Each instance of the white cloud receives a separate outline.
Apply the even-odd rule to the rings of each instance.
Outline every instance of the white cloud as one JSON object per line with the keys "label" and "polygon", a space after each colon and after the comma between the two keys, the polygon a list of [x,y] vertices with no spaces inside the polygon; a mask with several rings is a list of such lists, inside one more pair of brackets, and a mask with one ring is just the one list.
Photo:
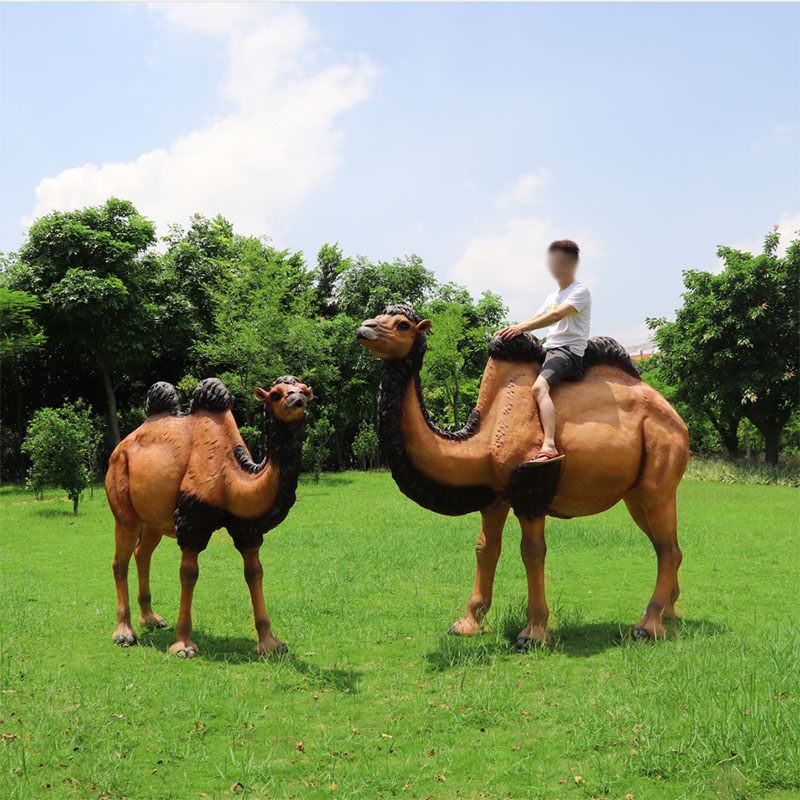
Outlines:
{"label": "white cloud", "polygon": [[784,212],[777,223],[780,236],[779,255],[785,255],[789,243],[797,238],[800,233],[800,211],[794,213],[790,212]]}
{"label": "white cloud", "polygon": [[[566,237],[567,233],[556,228],[550,220],[533,217],[514,217],[507,221],[502,231],[476,236],[469,241],[461,258],[451,269],[451,279],[466,285],[475,296],[486,289],[499,293],[509,305],[510,319],[521,320],[536,312],[546,296],[553,289],[553,280],[546,268],[546,251],[552,241]],[[600,254],[600,246],[586,234],[571,232],[569,236],[579,242],[583,256],[593,258]],[[583,272],[584,279],[591,282],[591,277]]]}
{"label": "white cloud", "polygon": [[82,165],[43,179],[36,188],[36,204],[31,218],[56,210],[67,210],[102,202],[111,195],[132,200],[143,213],[162,225],[183,220],[196,211],[210,215],[220,213],[231,219],[242,233],[262,233],[270,229],[270,220],[295,205],[339,165],[341,133],[334,126],[336,116],[367,98],[377,70],[365,55],[336,59],[336,63],[319,65],[318,35],[300,11],[268,4],[167,3],[152,8],[170,26],[180,31],[222,39],[227,50],[227,71],[220,85],[233,110],[132,161]]}
{"label": "white cloud", "polygon": [[534,172],[523,175],[509,188],[496,197],[495,205],[499,208],[506,208],[523,204],[529,204],[539,197],[544,189],[550,184],[551,179],[548,170],[543,167]]}

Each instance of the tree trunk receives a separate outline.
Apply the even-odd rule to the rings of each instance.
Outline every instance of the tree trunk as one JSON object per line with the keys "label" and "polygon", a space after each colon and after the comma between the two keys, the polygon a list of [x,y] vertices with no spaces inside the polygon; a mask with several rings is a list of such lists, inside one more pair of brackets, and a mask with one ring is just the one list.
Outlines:
{"label": "tree trunk", "polygon": [[764,433],[765,439],[765,463],[773,465],[777,465],[779,460],[781,428],[771,428],[768,433]]}
{"label": "tree trunk", "polygon": [[739,457],[740,453],[739,447],[738,432],[740,417],[732,418],[728,416],[724,418],[715,414],[710,408],[706,408],[705,411],[707,416],[718,433],[729,457],[734,459]]}
{"label": "tree trunk", "polygon": [[777,465],[779,458],[781,434],[790,417],[791,411],[787,409],[777,412],[767,407],[760,407],[755,403],[745,408],[747,417],[765,438],[765,460],[767,464]]}
{"label": "tree trunk", "polygon": [[343,460],[341,436],[338,426],[334,435],[334,443],[335,455],[337,467],[337,471],[343,471]]}
{"label": "tree trunk", "polygon": [[111,378],[110,372],[106,364],[101,359],[100,364],[107,401],[108,407],[109,430],[111,435],[112,443],[112,447],[116,447],[119,443],[121,439],[117,414],[117,406],[114,388]]}
{"label": "tree trunk", "polygon": [[78,511],[79,495],[75,495],[72,499],[73,499],[73,515],[77,515]]}

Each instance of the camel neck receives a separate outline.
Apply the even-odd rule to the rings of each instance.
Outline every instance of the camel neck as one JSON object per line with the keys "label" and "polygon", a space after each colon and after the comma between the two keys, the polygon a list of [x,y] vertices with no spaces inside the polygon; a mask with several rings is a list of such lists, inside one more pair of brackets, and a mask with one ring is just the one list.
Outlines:
{"label": "camel neck", "polygon": [[246,515],[263,533],[276,526],[285,518],[295,501],[301,462],[301,452],[305,426],[304,422],[288,424],[269,416],[266,420],[265,440],[266,455],[262,463],[256,464],[250,460],[243,446],[239,445],[233,450],[239,469],[238,479],[233,482],[232,490],[254,512]]}
{"label": "camel neck", "polygon": [[485,461],[479,447],[471,447],[480,429],[480,414],[474,410],[465,429],[454,433],[443,432],[432,423],[423,400],[419,376],[426,347],[425,337],[419,337],[406,359],[384,361],[379,404],[379,436],[383,453],[401,490],[421,505],[437,512],[452,515],[463,514],[486,507],[495,497],[485,484]]}

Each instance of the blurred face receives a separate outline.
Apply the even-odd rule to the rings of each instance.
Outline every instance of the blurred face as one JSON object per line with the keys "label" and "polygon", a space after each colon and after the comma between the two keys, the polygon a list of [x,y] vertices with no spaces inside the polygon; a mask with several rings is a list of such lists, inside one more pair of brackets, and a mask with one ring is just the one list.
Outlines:
{"label": "blurred face", "polygon": [[558,283],[571,283],[574,278],[578,264],[578,259],[571,255],[560,250],[548,252],[547,257],[548,267],[551,273]]}

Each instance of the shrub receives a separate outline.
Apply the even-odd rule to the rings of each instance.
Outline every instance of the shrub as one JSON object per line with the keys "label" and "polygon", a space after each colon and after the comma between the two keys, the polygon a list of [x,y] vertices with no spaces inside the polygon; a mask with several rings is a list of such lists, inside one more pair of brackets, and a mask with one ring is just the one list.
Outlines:
{"label": "shrub", "polygon": [[363,422],[353,441],[352,446],[353,454],[363,471],[374,466],[378,451],[379,445],[377,433],[373,424]]}
{"label": "shrub", "polygon": [[91,467],[100,438],[92,423],[90,411],[80,400],[76,404],[66,403],[61,408],[44,408],[36,410],[21,448],[30,455],[31,463],[26,481],[37,497],[41,497],[44,487],[51,486],[64,489],[73,503],[73,513],[77,514],[78,503],[82,492],[91,480]]}
{"label": "shrub", "polygon": [[690,461],[685,475],[686,479],[698,481],[711,481],[724,483],[771,484],[800,487],[800,463],[786,463],[775,465],[738,460],[720,459],[704,459],[693,457]]}
{"label": "shrub", "polygon": [[327,417],[321,416],[316,421],[309,425],[307,436],[303,444],[302,457],[304,467],[313,473],[315,483],[318,482],[324,464],[330,454],[329,442],[333,434],[333,427]]}

